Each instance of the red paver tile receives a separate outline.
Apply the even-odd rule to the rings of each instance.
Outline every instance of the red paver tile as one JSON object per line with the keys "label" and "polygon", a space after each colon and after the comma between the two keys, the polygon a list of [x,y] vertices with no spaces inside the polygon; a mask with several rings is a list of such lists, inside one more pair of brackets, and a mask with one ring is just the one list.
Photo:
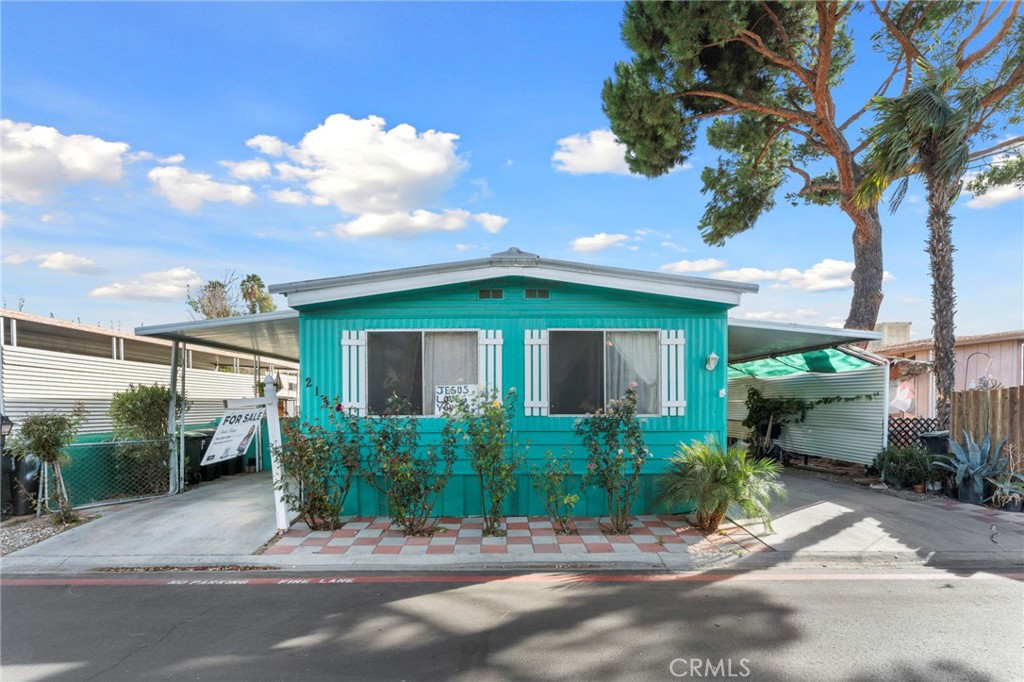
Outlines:
{"label": "red paver tile", "polygon": [[657,537],[665,544],[684,544],[684,542],[679,536],[675,535],[662,535]]}
{"label": "red paver tile", "polygon": [[578,536],[574,535],[560,535],[556,537],[559,544],[582,544],[583,542],[582,538]]}
{"label": "red paver tile", "polygon": [[587,544],[586,547],[587,551],[591,553],[608,553],[615,552],[611,544],[599,544],[595,543],[593,544]]}
{"label": "red paver tile", "polygon": [[534,553],[561,553],[561,549],[557,543],[545,543],[541,544],[533,544]]}
{"label": "red paver tile", "polygon": [[664,546],[654,543],[637,543],[637,547],[639,548],[641,552],[653,553],[662,552],[666,551]]}
{"label": "red paver tile", "polygon": [[703,535],[698,531],[691,527],[676,529],[676,533],[680,535],[695,536]]}
{"label": "red paver tile", "polygon": [[480,545],[482,538],[480,537],[458,537],[455,544],[462,545]]}
{"label": "red paver tile", "polygon": [[549,518],[542,516],[534,516],[532,517],[528,517],[528,522],[534,522],[532,523],[543,522],[550,522]]}
{"label": "red paver tile", "polygon": [[388,546],[377,546],[372,552],[374,554],[399,554],[402,547],[399,545],[392,545]]}
{"label": "red paver tile", "polygon": [[481,553],[492,554],[507,554],[507,546],[503,545],[481,545]]}
{"label": "red paver tile", "polygon": [[342,546],[326,546],[316,553],[321,554],[343,554],[347,551],[348,547]]}
{"label": "red paver tile", "polygon": [[526,522],[516,522],[512,523],[507,523],[507,530],[528,530],[530,525]]}
{"label": "red paver tile", "polygon": [[431,545],[427,547],[426,554],[454,554],[454,545]]}
{"label": "red paver tile", "polygon": [[545,528],[530,528],[532,535],[537,535],[552,536],[556,534],[554,527],[549,527]]}
{"label": "red paver tile", "polygon": [[375,546],[379,543],[379,538],[367,538],[355,538],[353,545],[368,546]]}
{"label": "red paver tile", "polygon": [[429,545],[431,537],[422,537],[414,536],[412,537],[407,537],[405,541],[405,546],[420,546]]}
{"label": "red paver tile", "polygon": [[370,524],[367,529],[373,530],[385,530],[391,527],[391,522],[375,522]]}
{"label": "red paver tile", "polygon": [[304,537],[312,531],[306,530],[299,530],[293,529],[285,532],[283,536],[290,537]]}
{"label": "red paver tile", "polygon": [[332,532],[332,539],[343,538],[351,538],[356,537],[356,535],[359,531],[355,529],[340,529]]}
{"label": "red paver tile", "polygon": [[319,538],[308,538],[301,543],[304,546],[321,546],[325,545],[329,542],[331,538],[327,537],[328,538],[317,537]]}
{"label": "red paver tile", "polygon": [[532,544],[532,537],[512,537],[507,537],[506,540],[507,544],[511,545],[513,544],[528,545]]}
{"label": "red paver tile", "polygon": [[478,521],[464,521],[460,524],[462,529],[483,529],[483,523]]}
{"label": "red paver tile", "polygon": [[405,533],[400,530],[388,530],[383,533],[383,537],[394,538],[405,537]]}
{"label": "red paver tile", "polygon": [[438,523],[455,524],[459,524],[464,520],[457,517],[441,517],[438,521]]}
{"label": "red paver tile", "polygon": [[269,555],[274,555],[289,554],[294,550],[294,546],[274,546],[267,548],[263,553]]}
{"label": "red paver tile", "polygon": [[632,536],[626,535],[605,535],[605,539],[612,544],[627,544],[634,543],[635,541]]}

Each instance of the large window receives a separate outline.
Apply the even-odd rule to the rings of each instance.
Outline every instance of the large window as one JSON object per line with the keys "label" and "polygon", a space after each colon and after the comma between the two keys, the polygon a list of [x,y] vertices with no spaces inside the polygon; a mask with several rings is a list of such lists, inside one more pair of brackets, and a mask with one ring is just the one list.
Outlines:
{"label": "large window", "polygon": [[588,413],[606,405],[609,400],[623,396],[632,381],[637,384],[638,398],[637,411],[642,414],[658,414],[659,376],[659,342],[657,332],[633,331],[551,331],[549,335],[550,387],[550,414],[575,415]]}
{"label": "large window", "polygon": [[410,403],[409,413],[415,415],[434,415],[434,395],[437,386],[454,385],[476,385],[478,381],[477,372],[478,333],[474,332],[435,332],[404,331],[400,332],[367,332],[367,387],[368,407],[370,414],[381,414],[387,407],[388,399],[394,394]]}

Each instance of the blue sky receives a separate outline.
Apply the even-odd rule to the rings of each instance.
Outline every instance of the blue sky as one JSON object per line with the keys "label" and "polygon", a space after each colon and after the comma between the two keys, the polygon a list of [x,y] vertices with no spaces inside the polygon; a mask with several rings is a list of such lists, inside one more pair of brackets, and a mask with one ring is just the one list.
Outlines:
{"label": "blue sky", "polygon": [[[735,278],[760,283],[761,293],[746,297],[733,316],[841,326],[849,308],[852,224],[837,208],[791,207],[782,200],[754,229],[719,248],[703,245],[696,227],[704,206],[698,171],[714,157],[700,148],[689,167],[653,181],[627,175],[601,109],[600,88],[615,62],[630,57],[619,36],[620,3],[540,4],[4,3],[2,8],[3,226],[3,296],[7,307],[44,315],[123,328],[189,319],[183,289],[232,270],[274,283],[478,257],[514,246],[548,257],[649,270]],[[1017,191],[978,201],[965,194],[954,209],[959,334],[1024,328],[1024,202]],[[886,282],[880,321],[910,321],[915,338],[929,336],[931,324],[922,190],[916,185],[898,215],[883,217]],[[856,110],[887,68],[863,46],[838,98],[841,111]],[[874,27],[863,15],[856,26],[862,35]]]}

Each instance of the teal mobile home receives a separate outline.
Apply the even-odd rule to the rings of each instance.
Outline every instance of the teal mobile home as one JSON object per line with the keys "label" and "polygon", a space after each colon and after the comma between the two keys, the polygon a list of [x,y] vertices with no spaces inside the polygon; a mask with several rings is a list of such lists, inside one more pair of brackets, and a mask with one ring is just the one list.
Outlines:
{"label": "teal mobile home", "polygon": [[[646,475],[638,512],[651,512],[655,477],[679,444],[713,436],[725,442],[727,425],[727,310],[739,304],[741,295],[758,290],[752,285],[551,260],[512,249],[483,259],[275,285],[270,291],[285,295],[298,314],[301,405],[305,420],[326,420],[321,395],[368,416],[381,411],[392,392],[405,397],[411,414],[422,419],[419,430],[427,443],[439,433],[441,420],[436,417],[438,396],[476,386],[502,394],[513,388],[518,396],[514,425],[518,442],[527,446],[527,463],[507,510],[509,514],[541,514],[543,509],[530,487],[528,471],[549,452],[573,451],[575,473],[583,470],[583,451],[574,430],[577,419],[625,393],[628,384],[636,382],[652,459],[645,466]],[[468,462],[460,459],[437,510],[446,517],[479,514],[479,491]],[[375,514],[384,512],[374,490],[361,482],[348,501],[349,513]],[[606,513],[602,496],[595,491],[582,499],[576,513],[594,515]]]}

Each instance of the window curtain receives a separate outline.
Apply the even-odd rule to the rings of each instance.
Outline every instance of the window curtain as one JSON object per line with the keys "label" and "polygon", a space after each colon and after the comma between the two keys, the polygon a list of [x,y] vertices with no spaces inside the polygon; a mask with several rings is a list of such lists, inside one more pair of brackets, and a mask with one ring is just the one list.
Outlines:
{"label": "window curtain", "polygon": [[474,332],[428,332],[425,337],[424,352],[423,414],[433,415],[435,403],[434,396],[436,387],[442,385],[476,385],[478,381],[478,334]]}
{"label": "window curtain", "polygon": [[637,410],[639,414],[658,414],[659,345],[657,332],[607,332],[606,367],[608,393],[609,399],[623,397],[631,382],[636,382],[638,395]]}

